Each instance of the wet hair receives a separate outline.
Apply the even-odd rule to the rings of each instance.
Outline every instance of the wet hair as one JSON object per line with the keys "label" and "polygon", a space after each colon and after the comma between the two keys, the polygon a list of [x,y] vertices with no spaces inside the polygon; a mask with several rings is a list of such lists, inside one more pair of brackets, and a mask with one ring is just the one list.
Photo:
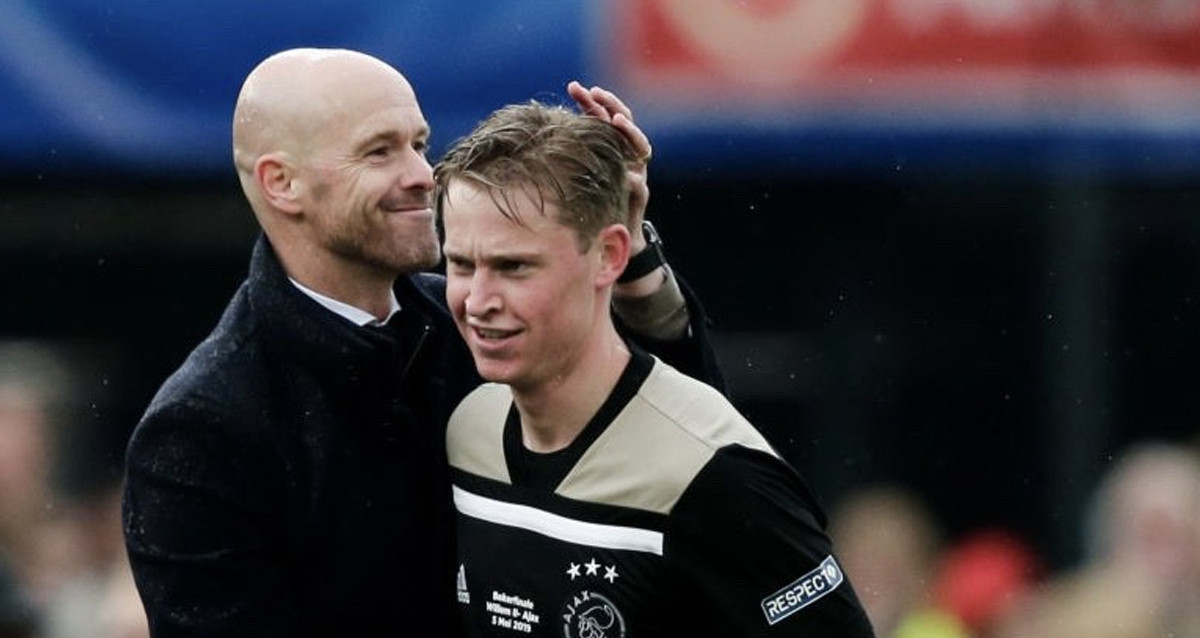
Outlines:
{"label": "wet hair", "polygon": [[457,141],[435,168],[437,212],[442,215],[449,185],[456,179],[467,180],[484,189],[503,215],[519,224],[523,223],[515,213],[514,198],[528,193],[542,214],[547,214],[547,204],[557,205],[559,223],[575,230],[582,250],[589,249],[592,240],[605,226],[626,221],[628,204],[626,165],[635,160],[634,150],[621,132],[609,123],[560,107],[531,101],[501,108],[480,123],[471,133]]}

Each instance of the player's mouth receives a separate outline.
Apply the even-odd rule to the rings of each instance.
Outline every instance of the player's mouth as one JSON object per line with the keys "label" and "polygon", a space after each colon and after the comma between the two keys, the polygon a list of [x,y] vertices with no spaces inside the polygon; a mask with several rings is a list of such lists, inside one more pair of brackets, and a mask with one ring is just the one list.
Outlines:
{"label": "player's mouth", "polygon": [[492,328],[486,328],[472,325],[471,330],[477,339],[488,342],[495,342],[510,338],[520,333],[520,330],[504,330]]}

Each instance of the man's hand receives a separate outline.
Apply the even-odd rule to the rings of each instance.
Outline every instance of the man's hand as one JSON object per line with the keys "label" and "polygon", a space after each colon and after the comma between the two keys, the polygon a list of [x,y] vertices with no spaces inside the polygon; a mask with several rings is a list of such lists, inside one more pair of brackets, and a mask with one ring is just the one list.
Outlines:
{"label": "man's hand", "polygon": [[571,81],[567,86],[568,93],[576,102],[582,112],[611,124],[623,133],[639,159],[628,166],[627,179],[629,190],[629,212],[626,224],[631,236],[631,254],[636,254],[646,247],[641,228],[649,200],[647,167],[652,155],[652,147],[648,138],[634,122],[631,110],[612,92],[597,86],[586,88],[576,81]]}

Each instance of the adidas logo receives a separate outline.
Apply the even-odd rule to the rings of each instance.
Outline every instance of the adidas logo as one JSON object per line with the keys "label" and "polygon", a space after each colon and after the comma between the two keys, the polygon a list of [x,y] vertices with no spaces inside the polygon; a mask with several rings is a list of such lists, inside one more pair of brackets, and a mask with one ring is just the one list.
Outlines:
{"label": "adidas logo", "polygon": [[470,594],[466,583],[465,566],[460,564],[457,574],[456,583],[457,599],[459,603],[466,604],[470,604]]}

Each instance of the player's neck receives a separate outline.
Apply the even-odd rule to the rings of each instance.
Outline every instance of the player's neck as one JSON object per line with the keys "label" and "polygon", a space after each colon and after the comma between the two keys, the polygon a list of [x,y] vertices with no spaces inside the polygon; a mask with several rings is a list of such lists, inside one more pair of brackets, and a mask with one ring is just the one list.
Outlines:
{"label": "player's neck", "polygon": [[514,389],[514,401],[520,413],[524,445],[530,450],[543,453],[556,451],[568,447],[587,425],[610,395],[630,360],[630,351],[614,330],[589,350],[587,354],[572,361],[570,369],[532,388]]}

